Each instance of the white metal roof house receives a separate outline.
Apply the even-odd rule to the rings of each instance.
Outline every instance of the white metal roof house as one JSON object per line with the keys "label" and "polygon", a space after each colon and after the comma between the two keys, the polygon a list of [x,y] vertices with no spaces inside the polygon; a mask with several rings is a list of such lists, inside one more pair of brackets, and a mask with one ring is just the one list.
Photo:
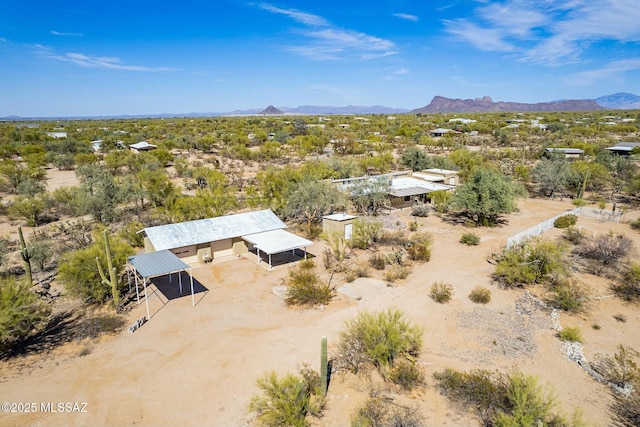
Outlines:
{"label": "white metal roof house", "polygon": [[129,145],[132,151],[137,152],[148,151],[153,150],[157,148],[157,146],[149,143],[146,141],[142,141],[137,143]]}
{"label": "white metal roof house", "polygon": [[606,150],[610,151],[610,153],[620,155],[631,155],[635,147],[640,147],[640,142],[620,142],[616,145],[611,147],[607,147]]}
{"label": "white metal roof house", "polygon": [[142,229],[145,234],[145,252],[149,253],[157,251],[168,250],[187,263],[207,262],[211,260],[240,255],[252,252],[256,254],[259,262],[264,259],[272,266],[272,256],[286,252],[302,249],[306,257],[306,247],[311,246],[313,242],[286,231],[287,226],[270,210],[256,211],[173,224],[169,224]]}

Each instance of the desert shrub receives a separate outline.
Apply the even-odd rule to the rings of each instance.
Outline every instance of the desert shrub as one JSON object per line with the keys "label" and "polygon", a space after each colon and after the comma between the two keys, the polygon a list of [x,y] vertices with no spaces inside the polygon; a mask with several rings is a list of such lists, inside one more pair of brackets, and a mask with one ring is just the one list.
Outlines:
{"label": "desert shrub", "polygon": [[565,229],[569,227],[574,226],[577,222],[578,218],[576,215],[572,214],[568,214],[558,217],[554,222],[554,227],[556,228]]}
{"label": "desert shrub", "polygon": [[640,394],[636,391],[628,396],[624,396],[616,393],[613,394],[613,400],[609,407],[612,417],[613,425],[617,427],[635,427],[640,426]]}
{"label": "desert shrub", "polygon": [[612,285],[612,289],[616,294],[619,297],[627,301],[636,301],[640,300],[640,264],[633,264],[627,268],[618,282]]}
{"label": "desert shrub", "polygon": [[640,217],[633,222],[630,223],[631,228],[637,231],[640,231]]}
{"label": "desert shrub", "polygon": [[476,286],[469,295],[469,299],[475,303],[486,304],[490,302],[491,298],[491,291],[488,289],[480,286]]}
{"label": "desert shrub", "polygon": [[432,209],[430,205],[421,203],[420,204],[414,205],[412,209],[411,215],[417,217],[428,217],[429,214]]}
{"label": "desert shrub", "polygon": [[382,270],[386,267],[387,263],[387,257],[384,255],[379,253],[375,253],[369,257],[369,265],[375,269],[380,270]]}
{"label": "desert shrub", "polygon": [[561,329],[558,333],[558,337],[563,341],[576,342],[583,343],[583,338],[579,328],[573,327],[566,327]]}
{"label": "desert shrub", "polygon": [[418,261],[425,262],[429,261],[431,256],[431,248],[433,241],[432,236],[428,233],[416,233],[411,239],[409,245],[407,249],[407,253],[410,259],[414,261]]}
{"label": "desert shrub", "polygon": [[26,281],[20,280],[16,280],[15,277],[0,277],[0,352],[8,349],[14,344],[28,337],[31,333],[44,326],[50,312],[50,309],[40,301],[36,295],[30,291],[30,286]]}
{"label": "desert shrub", "polygon": [[565,264],[563,260],[565,250],[564,246],[546,240],[533,238],[504,250],[502,255],[497,264],[496,269],[496,277],[505,287],[513,287],[542,282],[552,275],[563,273],[565,270]]}
{"label": "desert shrub", "polygon": [[420,414],[418,408],[402,406],[394,403],[392,399],[386,398],[375,393],[371,393],[371,395],[356,411],[351,418],[351,427],[419,427],[423,426],[423,418]]}
{"label": "desert shrub", "polygon": [[353,224],[353,230],[351,238],[347,243],[352,247],[362,249],[367,249],[370,245],[378,240],[382,231],[382,222],[378,220],[372,220],[357,218]]}
{"label": "desert shrub", "polygon": [[480,241],[480,237],[476,234],[472,232],[466,232],[461,236],[460,243],[462,243],[470,246],[473,245],[479,245]]}
{"label": "desert shrub", "polygon": [[624,314],[618,313],[613,316],[615,320],[622,323],[626,323],[627,322],[627,318]]}
{"label": "desert shrub", "polygon": [[387,246],[407,247],[412,243],[407,234],[404,230],[383,230],[379,237],[378,242],[379,244]]}
{"label": "desert shrub", "polygon": [[562,235],[563,238],[574,244],[578,244],[582,241],[585,236],[582,233],[580,229],[573,226],[568,226],[570,227],[566,228]]}
{"label": "desert shrub", "polygon": [[466,407],[471,407],[478,415],[484,425],[493,426],[512,427],[544,425],[549,426],[560,426],[581,425],[580,417],[574,416],[572,421],[566,420],[563,414],[552,412],[556,403],[551,389],[540,386],[536,377],[525,375],[518,371],[508,374],[504,374],[483,370],[475,370],[468,373],[446,369],[441,372],[437,372],[433,375],[439,386],[441,393],[453,401]]}
{"label": "desert shrub", "polygon": [[629,346],[620,344],[617,348],[617,352],[612,356],[600,354],[595,355],[591,363],[591,367],[597,372],[602,375],[604,379],[621,387],[636,382],[640,377],[640,372],[637,365],[636,360],[640,357],[640,353]]}
{"label": "desert shrub", "polygon": [[397,361],[389,373],[388,377],[391,382],[397,384],[405,390],[411,390],[424,384],[426,379],[424,371],[421,366],[412,359],[402,358]]}
{"label": "desert shrub", "polygon": [[[250,410],[256,412],[258,421],[263,425],[270,427],[290,426],[295,427],[306,427],[308,423],[306,419],[307,415],[320,415],[324,405],[324,400],[321,396],[319,384],[315,384],[311,376],[302,374],[298,375],[288,374],[279,379],[274,371],[257,380],[257,385],[263,394],[252,396],[249,405]],[[317,378],[319,383],[319,374]]]}
{"label": "desert shrub", "polygon": [[596,261],[604,266],[612,265],[627,255],[633,246],[632,240],[625,236],[621,235],[606,234],[602,234],[592,239],[584,239],[576,249],[576,253],[582,257],[591,260]]}
{"label": "desert shrub", "polygon": [[553,292],[552,303],[556,308],[573,313],[584,311],[588,300],[585,287],[578,282],[571,280],[563,280],[553,285]]}
{"label": "desert shrub", "polygon": [[449,302],[454,292],[453,285],[443,282],[434,282],[430,288],[430,297],[436,302],[440,303],[444,303]]}
{"label": "desert shrub", "polygon": [[328,304],[335,294],[335,289],[328,284],[321,280],[315,271],[315,263],[311,260],[305,260],[300,262],[298,266],[290,269],[288,278],[286,279],[287,291],[285,301],[287,305],[301,305],[305,306],[323,304]]}
{"label": "desert shrub", "polygon": [[418,229],[418,225],[417,221],[414,220],[409,223],[409,230],[412,232],[416,232]]}
{"label": "desert shrub", "polygon": [[355,373],[367,371],[369,364],[376,368],[387,380],[394,367],[397,360],[404,359],[410,360],[418,355],[422,345],[422,330],[407,320],[401,311],[392,309],[380,312],[361,312],[356,318],[346,322],[346,329],[341,332],[336,361],[336,368],[343,368]]}
{"label": "desert shrub", "polygon": [[397,280],[402,280],[408,277],[411,272],[411,267],[407,265],[401,265],[395,264],[388,267],[385,271],[383,276],[385,280],[391,283],[395,282]]}

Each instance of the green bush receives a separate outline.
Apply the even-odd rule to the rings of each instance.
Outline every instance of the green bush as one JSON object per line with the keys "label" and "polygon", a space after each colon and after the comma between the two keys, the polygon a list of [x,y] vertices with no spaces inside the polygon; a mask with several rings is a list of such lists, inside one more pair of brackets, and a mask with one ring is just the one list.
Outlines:
{"label": "green bush", "polygon": [[433,241],[432,236],[428,233],[416,233],[411,239],[409,245],[407,249],[407,253],[410,259],[414,261],[427,262],[430,260],[431,254],[431,248]]}
{"label": "green bush", "polygon": [[612,285],[612,289],[618,297],[630,302],[640,300],[640,264],[631,264],[624,272],[620,281]]}
{"label": "green bush", "polygon": [[591,364],[591,367],[600,374],[608,381],[622,387],[627,385],[636,383],[640,377],[640,373],[636,360],[640,357],[640,353],[631,347],[620,344],[617,348],[617,352],[612,356],[600,354],[595,355]]}
{"label": "green bush", "polygon": [[274,371],[257,380],[257,385],[263,394],[252,396],[249,405],[250,410],[256,412],[258,421],[263,425],[270,427],[290,426],[295,427],[305,427],[309,424],[306,419],[307,415],[319,416],[324,406],[324,399],[320,392],[319,375],[317,375],[317,384],[314,376],[303,373],[299,375],[288,374],[279,379]]}
{"label": "green bush", "polygon": [[366,249],[370,247],[372,243],[376,242],[379,238],[383,228],[381,220],[370,220],[358,218],[353,222],[353,232],[351,238],[347,242],[352,248]]}
{"label": "green bush", "polygon": [[475,303],[486,304],[490,302],[491,298],[491,292],[489,289],[479,286],[478,286],[473,289],[469,295],[469,299]]}
{"label": "green bush", "polygon": [[537,238],[533,238],[504,250],[501,257],[498,261],[496,268],[496,278],[501,281],[504,286],[509,287],[521,286],[541,282],[553,275],[562,273],[566,270],[566,265],[564,261],[565,247],[552,242]]}
{"label": "green bush", "polygon": [[572,214],[568,214],[558,217],[554,222],[554,227],[556,228],[565,229],[569,227],[574,226],[577,222],[578,218],[576,215]]}
{"label": "green bush", "polygon": [[577,426],[582,424],[579,416],[575,415],[572,420],[568,420],[561,414],[552,411],[556,403],[551,389],[540,386],[536,377],[525,375],[518,371],[508,374],[504,374],[483,370],[476,370],[469,373],[446,369],[444,371],[434,373],[434,378],[438,383],[441,393],[456,402],[473,409],[484,425],[506,427],[534,427],[539,425],[548,426]]}
{"label": "green bush", "polygon": [[379,253],[375,253],[369,257],[369,264],[375,269],[380,270],[384,270],[387,264],[387,257],[384,255]]}
{"label": "green bush", "polygon": [[351,418],[351,427],[423,427],[423,418],[420,414],[418,408],[402,406],[394,403],[391,399],[372,393],[370,397],[358,408]]}
{"label": "green bush", "polygon": [[571,243],[576,244],[580,243],[585,236],[584,235],[579,228],[577,228],[574,226],[570,226],[564,230],[562,237],[571,242]]}
{"label": "green bush", "polygon": [[375,367],[387,380],[395,365],[396,361],[403,359],[411,360],[418,355],[422,345],[422,330],[406,319],[401,311],[392,309],[380,312],[361,312],[356,318],[346,322],[346,329],[341,332],[338,347],[338,355],[335,360],[336,369],[345,369],[354,373],[367,372],[369,366]]}
{"label": "green bush", "polygon": [[577,342],[582,343],[583,339],[582,335],[579,329],[574,327],[565,327],[558,332],[558,337],[563,341]]}
{"label": "green bush", "polygon": [[440,303],[444,303],[449,302],[454,292],[453,285],[443,282],[434,282],[430,288],[430,297],[436,302]]}
{"label": "green bush", "polygon": [[631,228],[637,231],[640,231],[640,217],[633,222],[630,223]]}
{"label": "green bush", "polygon": [[397,361],[389,373],[388,377],[391,382],[397,384],[405,390],[411,390],[424,384],[426,380],[424,370],[412,359],[402,358]]}
{"label": "green bush", "polygon": [[417,217],[428,217],[430,212],[431,212],[432,208],[427,204],[420,203],[420,204],[415,205],[412,207],[412,211],[411,215]]}
{"label": "green bush", "polygon": [[383,276],[386,281],[392,283],[397,280],[401,280],[406,279],[411,272],[411,267],[406,265],[401,265],[395,264],[388,267],[385,271]]}
{"label": "green bush", "polygon": [[460,243],[462,243],[468,245],[479,245],[480,241],[480,237],[476,234],[472,232],[466,232],[461,236]]}
{"label": "green bush", "polygon": [[30,291],[30,285],[25,281],[21,280],[17,280],[13,277],[0,277],[0,352],[8,349],[14,344],[28,337],[30,334],[44,326],[51,310],[40,301],[36,295]]}
{"label": "green bush", "polygon": [[574,313],[576,313],[584,311],[588,300],[588,296],[584,286],[577,282],[572,280],[563,280],[553,286],[553,291],[552,304],[556,307],[562,310]]}
{"label": "green bush", "polygon": [[287,290],[285,301],[287,305],[297,305],[308,306],[324,304],[328,304],[335,294],[335,289],[328,284],[322,281],[315,272],[315,263],[311,260],[305,260],[300,262],[298,266],[290,269],[288,279],[286,280]]}

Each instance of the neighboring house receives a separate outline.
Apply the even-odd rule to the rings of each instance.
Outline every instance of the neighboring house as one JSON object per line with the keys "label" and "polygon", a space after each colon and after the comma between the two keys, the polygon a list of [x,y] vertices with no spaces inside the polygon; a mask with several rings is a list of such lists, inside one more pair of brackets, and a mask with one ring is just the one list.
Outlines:
{"label": "neighboring house", "polygon": [[477,121],[473,119],[465,118],[453,118],[448,121],[448,122],[452,123],[453,122],[458,122],[464,124],[476,123]]}
{"label": "neighboring house", "polygon": [[632,154],[635,147],[640,147],[640,142],[621,142],[614,146],[605,148],[610,151],[611,154],[628,156]]}
{"label": "neighboring house", "polygon": [[97,140],[91,141],[92,148],[94,152],[98,152],[101,150],[102,146],[102,140],[98,139],[100,140]]}
{"label": "neighboring house", "polygon": [[575,148],[561,148],[549,147],[545,149],[544,154],[548,156],[557,153],[563,154],[567,160],[575,160],[582,159],[584,155],[584,150]]}
{"label": "neighboring house", "polygon": [[448,133],[458,133],[457,131],[450,129],[442,128],[439,128],[432,130],[429,132],[430,136],[435,137],[441,137]]}
{"label": "neighboring house", "polygon": [[157,148],[157,146],[149,143],[147,141],[143,141],[141,142],[137,142],[139,143],[129,145],[129,146],[132,151],[137,153],[145,151],[149,151],[153,150]]}
{"label": "neighboring house", "polygon": [[421,202],[426,203],[431,201],[429,194],[436,191],[445,191],[452,192],[458,183],[458,172],[449,170],[439,169],[428,169],[420,172],[404,171],[379,175],[359,177],[337,180],[333,180],[334,184],[343,191],[348,191],[356,182],[380,180],[386,181],[389,186],[388,194],[390,207],[395,208],[401,208],[411,206],[417,202]]}
{"label": "neighboring house", "polygon": [[313,242],[286,231],[287,226],[270,210],[256,211],[173,224],[164,225],[146,228],[141,231],[145,233],[145,253],[168,250],[187,263],[192,264],[206,262],[217,259],[251,253],[257,256],[258,262],[267,261],[272,267],[272,256],[299,249],[303,250],[306,258],[306,247],[311,246]]}
{"label": "neighboring house", "polygon": [[68,137],[67,132],[61,132],[57,131],[59,132],[46,132],[46,134],[50,137],[57,139],[63,138],[67,138]]}

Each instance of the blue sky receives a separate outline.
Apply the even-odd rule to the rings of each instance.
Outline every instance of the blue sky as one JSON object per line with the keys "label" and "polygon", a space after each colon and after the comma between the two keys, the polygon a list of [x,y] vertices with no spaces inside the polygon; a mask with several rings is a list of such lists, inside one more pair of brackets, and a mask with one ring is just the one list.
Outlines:
{"label": "blue sky", "polygon": [[0,116],[68,116],[212,112],[226,112],[238,109],[308,105],[381,105],[400,108],[417,108],[428,104],[434,95],[456,98],[492,97],[494,101],[543,102],[558,99],[586,99],[618,92],[640,93],[640,8],[635,0],[387,0],[299,1],[185,0],[181,2],[56,0],[52,1],[0,1]]}

